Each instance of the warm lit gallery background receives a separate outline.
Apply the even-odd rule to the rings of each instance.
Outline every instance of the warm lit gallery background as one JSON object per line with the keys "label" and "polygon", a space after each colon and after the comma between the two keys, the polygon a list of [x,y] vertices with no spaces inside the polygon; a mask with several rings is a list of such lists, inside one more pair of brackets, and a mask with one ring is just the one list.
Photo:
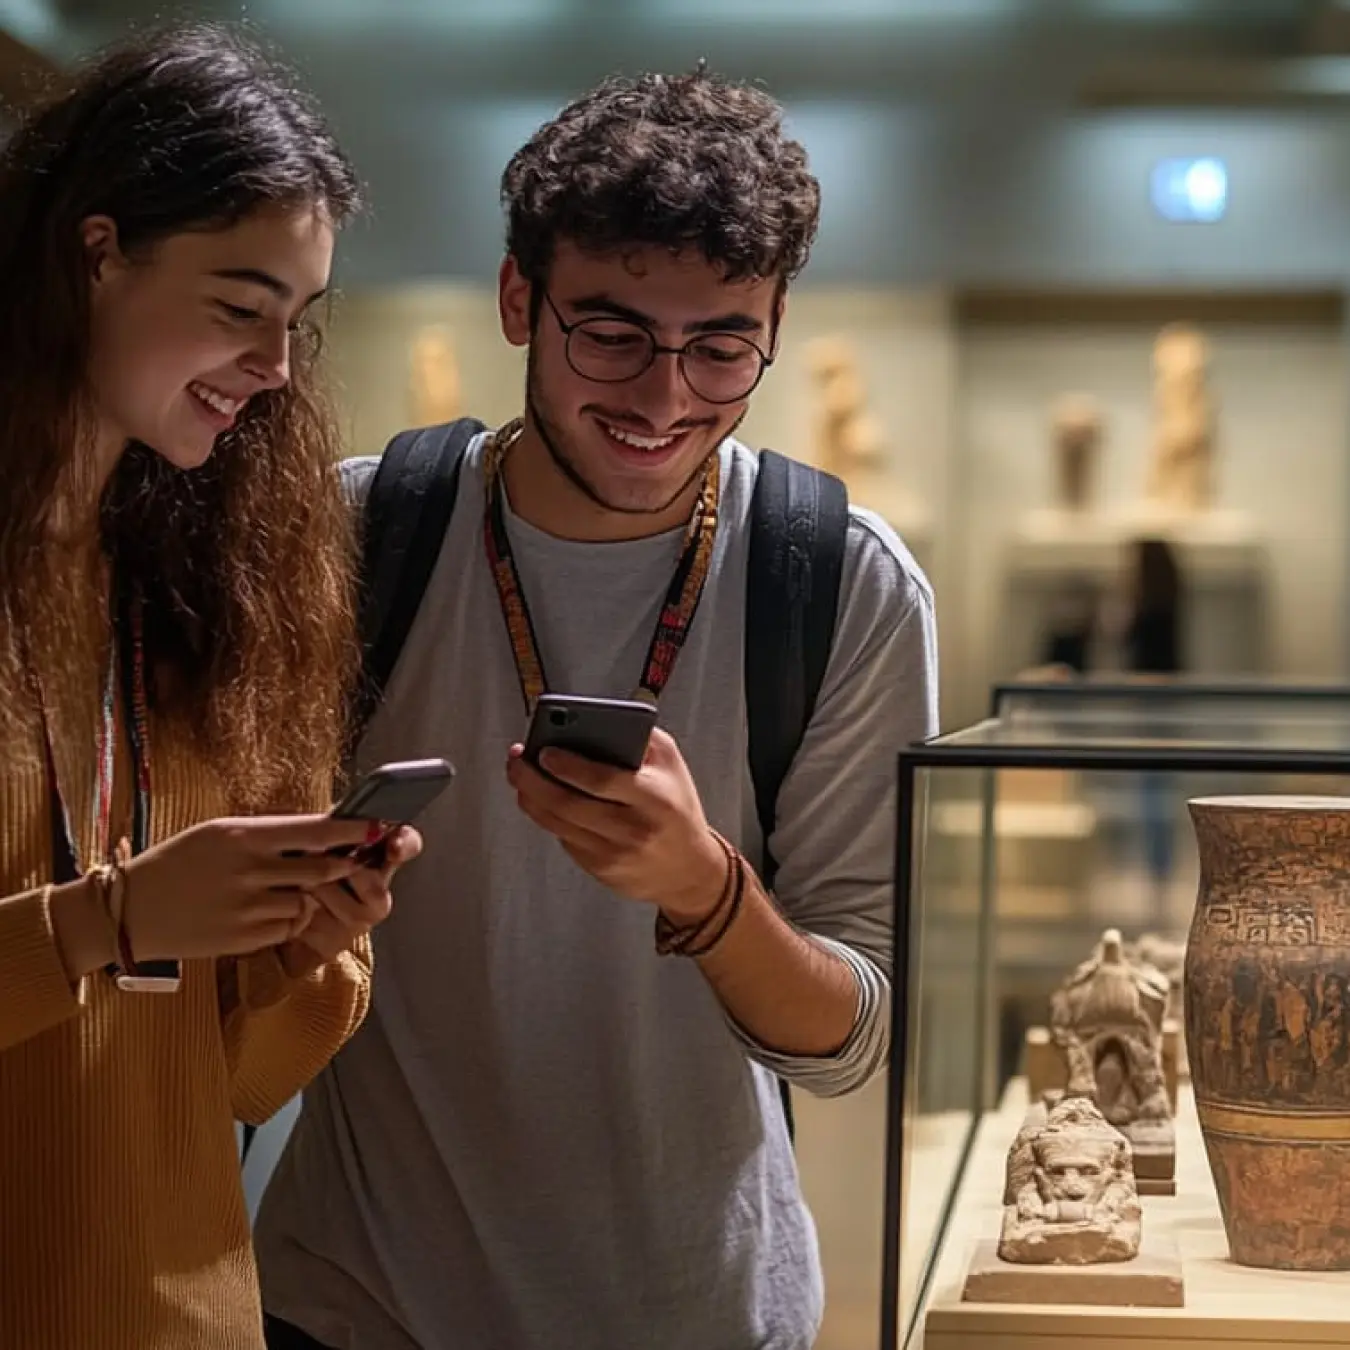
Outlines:
{"label": "warm lit gallery background", "polygon": [[[857,496],[890,516],[927,568],[938,592],[944,727],[983,716],[991,683],[1033,666],[1075,580],[1117,585],[1127,539],[1158,532],[1177,543],[1191,598],[1187,651],[1193,673],[1329,680],[1347,676],[1350,480],[1346,291],[1350,283],[1350,7],[1327,0],[358,0],[253,0],[247,11],[306,70],[370,185],[375,213],[343,239],[331,335],[351,453],[373,453],[400,427],[461,412],[499,421],[519,411],[523,361],[498,334],[494,289],[502,236],[496,182],[510,152],[567,98],[611,70],[684,69],[704,55],[719,69],[763,80],[783,101],[824,185],[822,232],[810,267],[792,292],[781,354],[757,395],[745,437],[843,470]],[[875,1344],[882,1085],[874,1093],[805,1118],[800,1156],[825,1247],[831,1302],[825,1350]],[[1191,323],[1205,342],[1213,496],[1205,509],[1164,513],[1145,500],[1158,437],[1155,344],[1164,327]],[[164,11],[154,0],[0,0],[0,78],[7,93],[23,89],[23,74]],[[1064,395],[1090,397],[1101,436],[1082,507],[1060,508],[1052,417]],[[820,424],[826,396],[873,458],[831,459]],[[954,1161],[935,1163],[931,1205],[914,1216],[914,1250],[929,1239]],[[1049,964],[1061,975],[1086,953],[1086,929],[1060,941]],[[932,1138],[958,1150],[964,1136],[935,1113]],[[197,3],[184,12],[234,16],[239,5]],[[975,1051],[934,1030],[963,1065]],[[1171,917],[1185,923],[1194,880]]]}
{"label": "warm lit gallery background", "polygon": [[[501,246],[496,179],[511,150],[568,95],[610,70],[688,67],[700,54],[732,73],[762,78],[786,103],[825,187],[820,245],[794,294],[782,352],[745,427],[749,438],[820,459],[815,419],[823,391],[809,361],[812,339],[837,338],[852,347],[886,480],[855,489],[889,511],[929,568],[940,597],[945,725],[982,712],[987,684],[1037,658],[1047,589],[1065,569],[1102,572],[1143,498],[1151,445],[1152,343],[1165,322],[1195,318],[1210,344],[1217,521],[1177,524],[1198,597],[1193,663],[1200,671],[1335,676],[1345,667],[1346,512],[1350,504],[1343,285],[1350,270],[1350,119],[1329,63],[1313,58],[1345,36],[1332,6],[1273,0],[1125,4],[1117,0],[682,0],[263,0],[247,10],[301,64],[322,95],[372,189],[376,213],[344,241],[332,338],[353,450],[370,451],[415,418],[418,338],[434,359],[440,326],[459,406],[491,421],[516,410],[522,365],[496,332],[493,284]],[[1050,405],[1076,391],[1099,401],[1103,432],[1089,518],[1060,528],[1036,513],[1055,502]],[[58,55],[166,11],[148,0],[0,0],[11,33]],[[1227,177],[1218,207],[1212,169],[1194,176],[1198,214],[1223,209],[1217,222],[1176,224],[1152,200],[1164,160],[1215,159]],[[230,14],[238,6],[197,3],[184,12]]]}

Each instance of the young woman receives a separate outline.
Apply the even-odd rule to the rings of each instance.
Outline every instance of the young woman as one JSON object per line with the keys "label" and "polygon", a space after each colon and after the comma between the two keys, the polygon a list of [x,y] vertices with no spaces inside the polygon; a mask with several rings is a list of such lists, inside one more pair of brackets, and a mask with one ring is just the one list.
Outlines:
{"label": "young woman", "polygon": [[357,861],[368,826],[327,819],[354,650],[351,543],[334,467],[337,439],[316,382],[311,316],[327,285],[335,231],[358,204],[355,177],[314,110],[260,55],[224,31],[198,27],[146,40],[105,57],[0,150],[0,1013],[0,1345],[33,1350],[252,1350],[264,1343],[233,1120],[262,1121],[305,1084],[361,1022],[370,996],[369,928],[389,911],[389,876],[421,847],[414,831],[399,831],[380,860]]}

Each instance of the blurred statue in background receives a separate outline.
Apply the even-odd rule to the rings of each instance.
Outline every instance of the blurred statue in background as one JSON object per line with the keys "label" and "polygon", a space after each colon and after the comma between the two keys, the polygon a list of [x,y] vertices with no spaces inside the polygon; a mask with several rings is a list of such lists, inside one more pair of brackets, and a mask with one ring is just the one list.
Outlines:
{"label": "blurred statue in background", "polygon": [[815,459],[820,466],[851,484],[858,476],[875,473],[884,466],[884,449],[879,425],[867,406],[867,397],[855,347],[841,335],[828,335],[816,339],[808,346],[808,363],[816,384],[816,408],[814,420]]}
{"label": "blurred statue in background", "polygon": [[913,519],[916,504],[893,479],[880,425],[868,407],[867,394],[856,349],[845,336],[831,334],[814,339],[807,347],[806,360],[815,385],[814,414],[812,424],[815,463],[846,482],[851,499],[899,528]]}
{"label": "blurred statue in background", "polygon": [[410,352],[411,376],[411,426],[429,426],[453,420],[461,415],[461,386],[457,359],[452,333],[447,325],[435,324],[421,328],[412,340]]}
{"label": "blurred statue in background", "polygon": [[1053,404],[1051,421],[1056,464],[1057,505],[1065,511],[1079,512],[1088,507],[1103,434],[1103,417],[1097,402],[1089,394],[1065,394]]}
{"label": "blurred statue in background", "polygon": [[1200,512],[1213,505],[1214,408],[1208,380],[1209,347],[1200,331],[1187,323],[1164,326],[1156,340],[1154,350],[1154,434],[1146,495],[1151,503],[1182,513]]}

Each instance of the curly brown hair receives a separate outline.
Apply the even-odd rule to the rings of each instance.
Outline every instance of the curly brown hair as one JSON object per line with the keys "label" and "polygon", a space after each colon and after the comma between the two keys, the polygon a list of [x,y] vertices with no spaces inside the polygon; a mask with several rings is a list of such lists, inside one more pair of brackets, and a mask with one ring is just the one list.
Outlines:
{"label": "curly brown hair", "polygon": [[503,174],[500,193],[507,215],[507,249],[528,281],[544,282],[557,241],[565,238],[587,251],[603,253],[641,245],[697,250],[730,281],[776,277],[784,286],[804,268],[817,230],[820,192],[803,147],[783,133],[783,108],[763,90],[715,76],[702,67],[688,75],[608,79],[540,128],[512,159]]}
{"label": "curly brown hair", "polygon": [[[360,184],[315,108],[284,67],[236,32],[213,25],[191,25],[148,35],[106,53],[18,128],[0,155],[0,496],[0,690],[25,688],[25,647],[51,661],[59,635],[60,598],[46,545],[66,503],[92,498],[89,281],[79,224],[94,214],[112,218],[127,256],[147,258],[166,237],[189,230],[228,228],[262,207],[318,205],[337,228],[360,206]],[[183,726],[224,777],[235,809],[286,809],[312,803],[313,787],[341,758],[345,700],[356,669],[353,534],[335,470],[341,443],[317,370],[318,334],[300,333],[292,346],[290,384],[254,397],[201,470],[181,473],[145,445],[132,444],[120,459],[100,499],[100,533],[118,572],[146,595],[147,664],[173,676],[156,689],[159,710]],[[31,712],[7,696],[0,717],[10,733]]]}

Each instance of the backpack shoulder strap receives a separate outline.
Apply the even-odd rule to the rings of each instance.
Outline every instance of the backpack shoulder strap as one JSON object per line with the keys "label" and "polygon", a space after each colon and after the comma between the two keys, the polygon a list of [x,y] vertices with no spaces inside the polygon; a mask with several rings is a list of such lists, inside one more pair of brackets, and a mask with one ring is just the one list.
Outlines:
{"label": "backpack shoulder strap", "polygon": [[445,424],[402,432],[389,441],[373,480],[365,506],[361,559],[361,597],[359,623],[363,652],[363,673],[356,724],[363,724],[378,705],[410,631],[453,513],[463,455],[473,437],[486,428],[475,419],[464,418]]}
{"label": "backpack shoulder strap", "polygon": [[769,450],[763,450],[752,501],[746,601],[745,672],[750,761],[758,818],[766,844],[762,878],[771,889],[776,867],[767,849],[775,823],[778,793],[813,714],[832,646],[848,526],[847,488],[837,477]]}
{"label": "backpack shoulder strap", "polygon": [[[777,869],[768,844],[776,821],[779,790],[812,717],[832,646],[848,527],[848,500],[845,486],[839,478],[766,449],[760,453],[758,474],[752,500],[746,598],[745,679],[750,765],[764,846],[761,874],[766,889],[772,890]],[[796,1139],[790,1084],[780,1079],[780,1096],[789,1139]]]}

